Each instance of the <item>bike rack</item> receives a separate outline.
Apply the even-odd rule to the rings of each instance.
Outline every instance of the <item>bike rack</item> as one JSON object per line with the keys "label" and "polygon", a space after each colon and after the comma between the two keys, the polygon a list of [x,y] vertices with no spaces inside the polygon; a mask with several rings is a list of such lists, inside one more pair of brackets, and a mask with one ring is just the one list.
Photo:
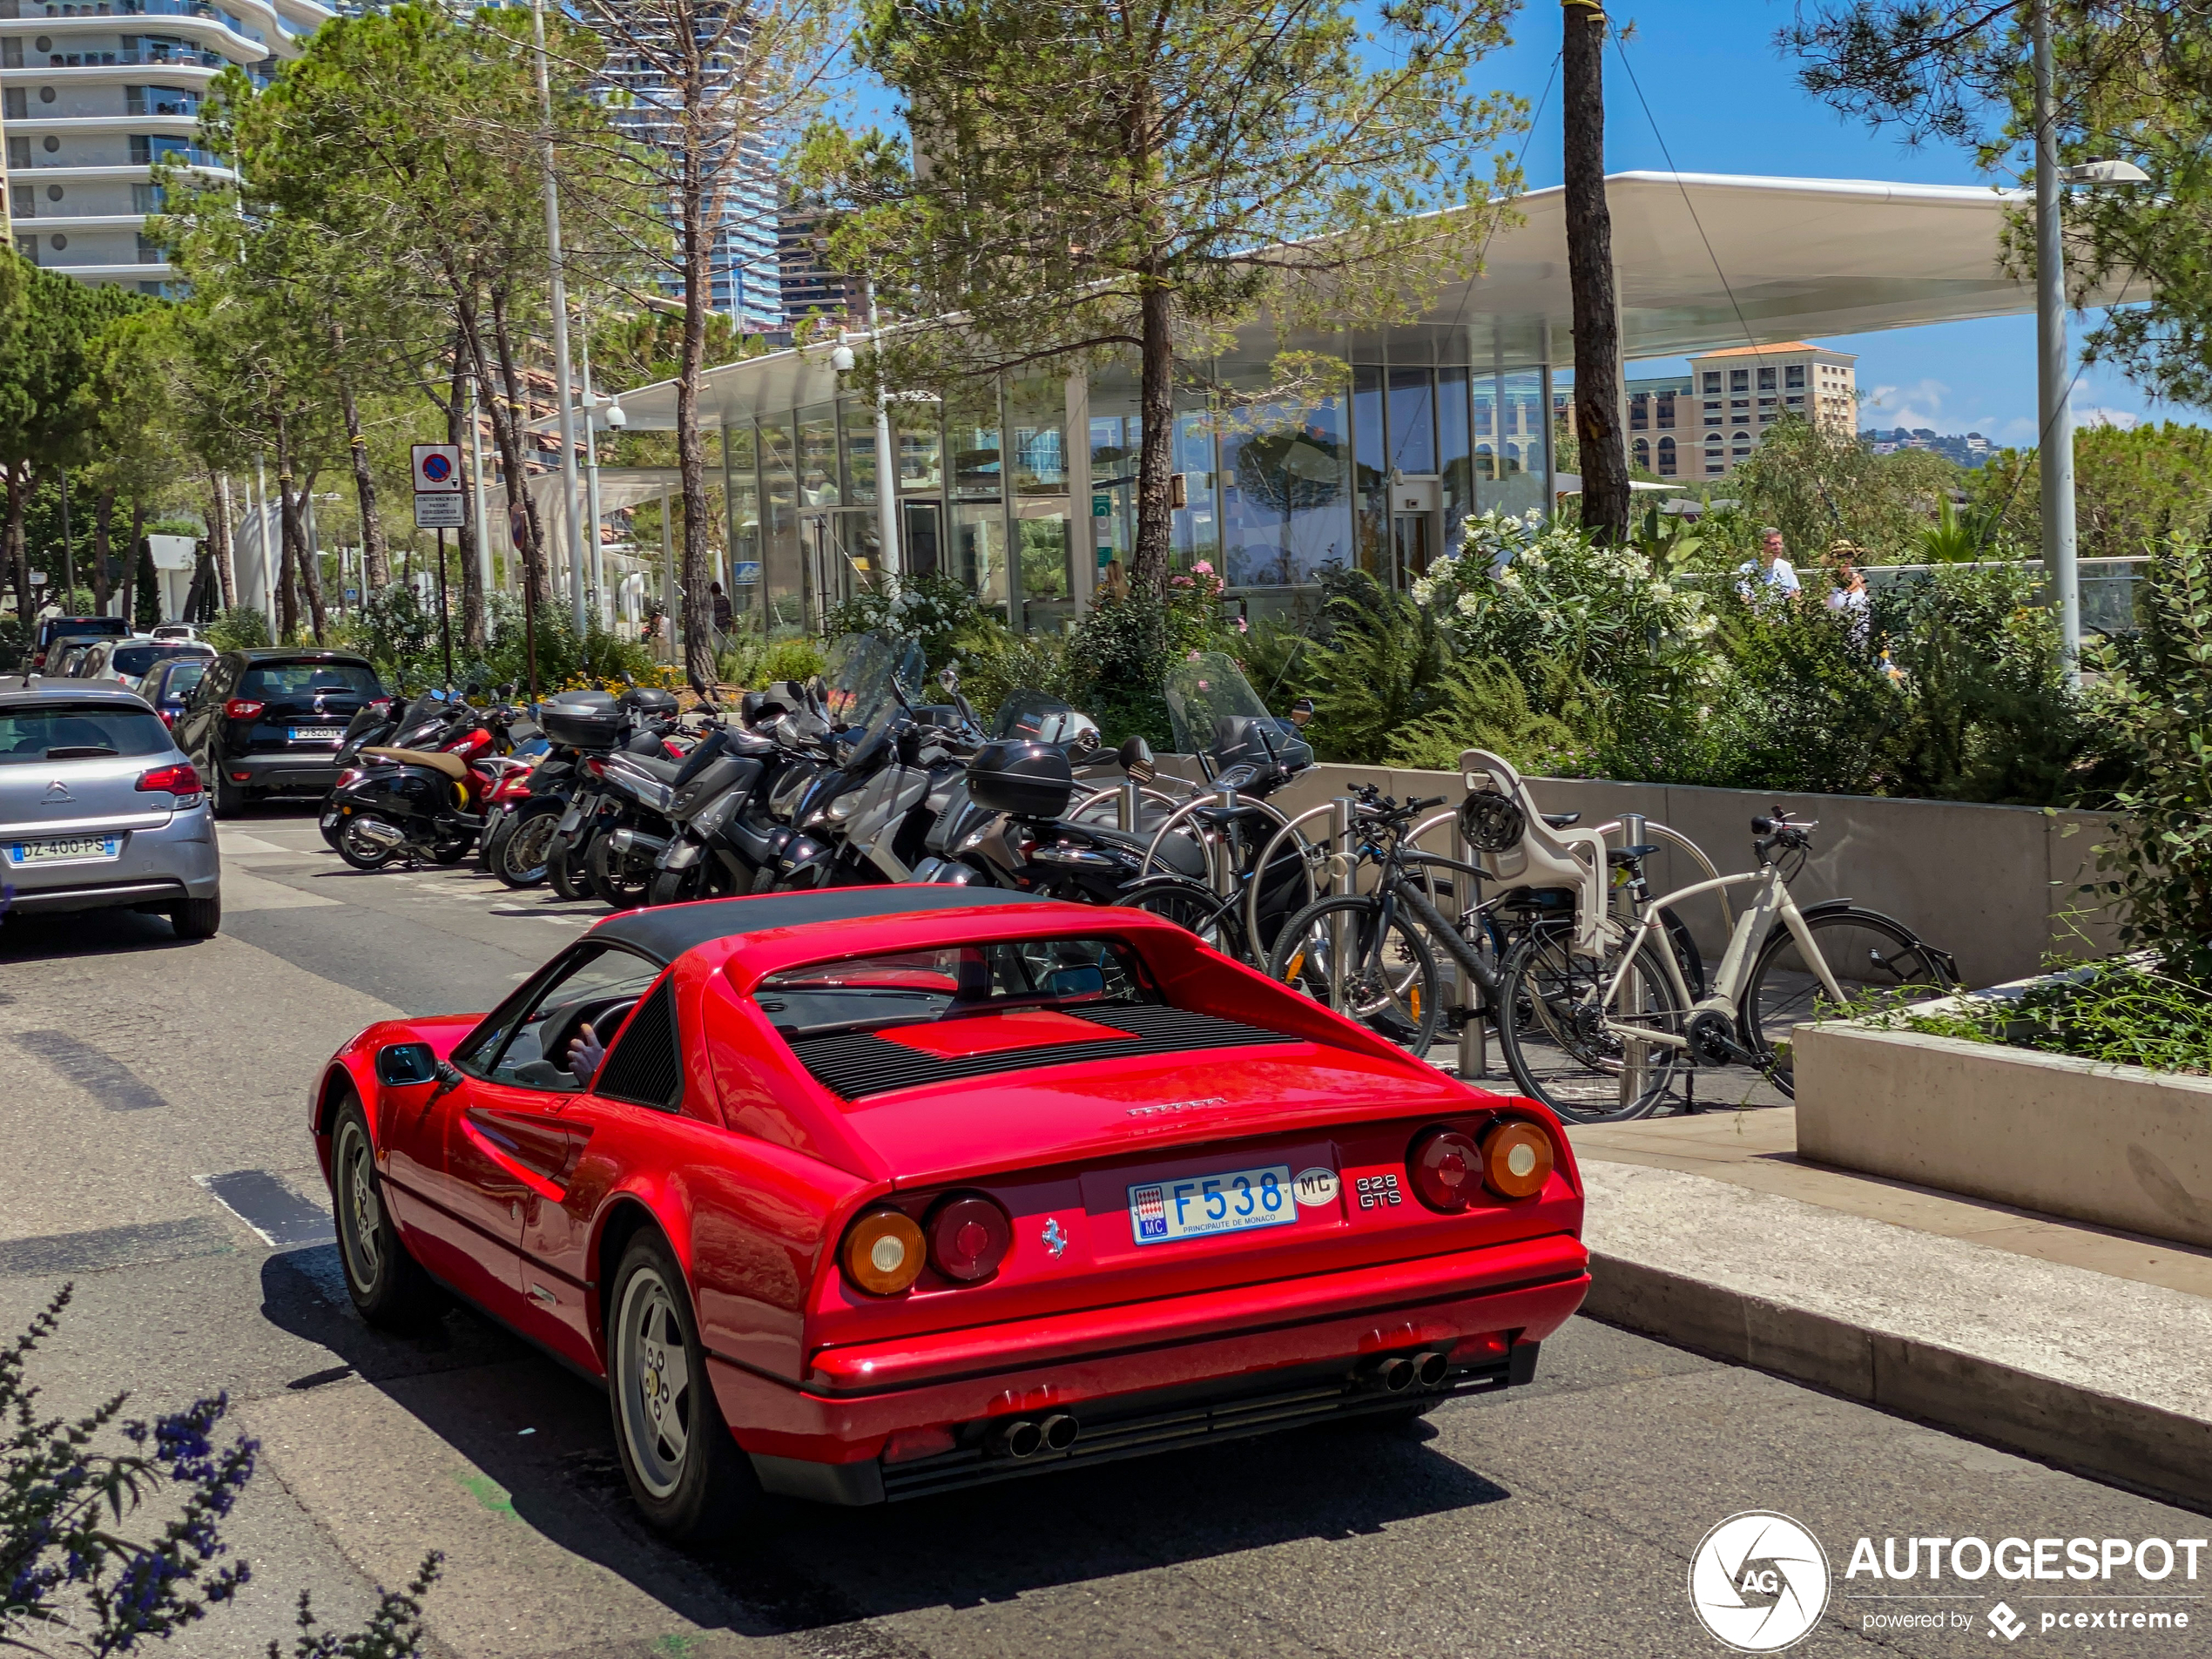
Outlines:
{"label": "bike rack", "polygon": [[[1332,837],[1339,855],[1349,857],[1351,798],[1339,798],[1307,809],[1285,820],[1264,845],[1253,865],[1255,872],[1264,870],[1289,839],[1297,840],[1300,847],[1299,856],[1306,883],[1309,905],[1321,895],[1313,874],[1316,865],[1325,860],[1319,846],[1299,833],[1297,826],[1322,814],[1339,814],[1340,820],[1332,826]],[[1258,951],[1258,886],[1255,881],[1247,893],[1244,910],[1245,937],[1257,957]],[[1347,884],[1351,876],[1348,863],[1332,877],[1332,885]]]}

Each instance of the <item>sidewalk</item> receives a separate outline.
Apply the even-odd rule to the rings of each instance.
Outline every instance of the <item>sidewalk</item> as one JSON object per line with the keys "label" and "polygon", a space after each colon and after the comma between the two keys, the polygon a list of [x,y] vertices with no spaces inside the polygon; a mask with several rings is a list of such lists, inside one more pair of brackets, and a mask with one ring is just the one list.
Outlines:
{"label": "sidewalk", "polygon": [[2201,1509],[2212,1507],[2212,1253],[1797,1161],[1792,1109],[1772,1107],[1569,1130],[1588,1188],[1594,1317],[1797,1379]]}

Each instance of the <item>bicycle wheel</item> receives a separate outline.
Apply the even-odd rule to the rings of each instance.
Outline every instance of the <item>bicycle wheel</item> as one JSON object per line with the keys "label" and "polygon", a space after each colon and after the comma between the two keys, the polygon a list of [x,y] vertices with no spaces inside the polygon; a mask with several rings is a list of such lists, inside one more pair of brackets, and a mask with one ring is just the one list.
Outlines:
{"label": "bicycle wheel", "polygon": [[1877,912],[1852,909],[1819,914],[1804,918],[1814,947],[1847,1001],[1838,1007],[1825,991],[1797,937],[1784,926],[1770,935],[1756,959],[1739,1004],[1744,1014],[1738,1021],[1744,1046],[1758,1057],[1776,1087],[1794,1098],[1794,1057],[1791,1035],[1798,1022],[1845,1017],[1946,995],[1958,988],[1945,960],[1925,946],[1905,926]]}
{"label": "bicycle wheel", "polygon": [[1117,901],[1122,907],[1145,912],[1171,922],[1197,936],[1203,943],[1222,954],[1242,960],[1240,931],[1237,927],[1237,906],[1224,902],[1209,890],[1194,883],[1178,882],[1157,884]]}
{"label": "bicycle wheel", "polygon": [[[1435,1035],[1440,1013],[1440,975],[1434,955],[1421,932],[1403,914],[1394,914],[1386,930],[1381,927],[1381,901],[1370,895],[1340,895],[1322,900],[1291,916],[1278,932],[1267,966],[1271,974],[1421,1056]],[[1341,973],[1332,971],[1340,950],[1344,961]]]}
{"label": "bicycle wheel", "polygon": [[1622,961],[1618,947],[1599,959],[1575,952],[1568,928],[1546,926],[1527,934],[1514,948],[1501,977],[1494,1023],[1504,1059],[1519,1089],[1570,1122],[1615,1122],[1647,1116],[1661,1104],[1685,1057],[1678,1048],[1638,1039],[1637,1030],[1681,1035],[1687,1013],[1657,941],[1646,938],[1612,1006],[1601,1009],[1601,1001]]}

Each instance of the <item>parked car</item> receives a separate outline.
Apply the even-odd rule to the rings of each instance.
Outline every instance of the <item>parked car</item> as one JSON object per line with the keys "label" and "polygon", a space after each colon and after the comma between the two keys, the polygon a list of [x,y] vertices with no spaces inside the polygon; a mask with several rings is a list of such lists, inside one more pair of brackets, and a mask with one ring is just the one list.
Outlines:
{"label": "parked car", "polygon": [[1578,1308],[1589,1285],[1580,1175],[1559,1120],[1539,1104],[1471,1088],[1154,915],[954,887],[887,886],[691,902],[608,918],[482,1015],[417,1016],[371,1025],[333,1056],[309,1107],[352,1301],[368,1321],[400,1328],[435,1316],[452,1290],[608,1387],[617,1456],[644,1517],[679,1537],[708,1534],[773,1494],[866,1505],[1319,1422],[1406,1420],[1443,1401],[1532,1381],[1541,1345]]}
{"label": "parked car", "polygon": [[54,642],[65,637],[106,637],[127,636],[133,631],[129,622],[123,617],[56,616],[39,619],[29,668],[42,673],[59,672],[48,667],[49,651]]}
{"label": "parked car", "polygon": [[161,640],[176,640],[199,642],[203,637],[199,625],[186,623],[163,623],[156,625],[151,631],[152,637]]}
{"label": "parked car", "polygon": [[76,672],[91,650],[110,642],[115,637],[105,635],[67,635],[57,637],[47,651],[47,665],[43,671],[45,678],[82,678]]}
{"label": "parked car", "polygon": [[199,939],[216,934],[220,921],[219,860],[201,778],[151,707],[136,694],[111,681],[65,682],[30,680],[0,685],[0,868],[5,869],[7,909],[24,913],[119,907],[166,914],[181,936]]}
{"label": "parked car", "polygon": [[174,657],[212,658],[216,653],[212,647],[194,642],[159,639],[142,635],[96,644],[78,662],[73,671],[74,678],[113,679],[134,687],[155,664]]}
{"label": "parked car", "polygon": [[172,726],[211,664],[214,654],[211,651],[200,656],[169,656],[158,660],[138,684],[138,693],[152,706],[166,725]]}
{"label": "parked car", "polygon": [[384,691],[369,661],[349,652],[286,647],[261,647],[226,652],[214,658],[175,725],[178,741],[207,779],[217,817],[229,816],[248,801],[277,795],[323,796],[334,785],[340,772],[336,756],[348,723],[364,704]]}

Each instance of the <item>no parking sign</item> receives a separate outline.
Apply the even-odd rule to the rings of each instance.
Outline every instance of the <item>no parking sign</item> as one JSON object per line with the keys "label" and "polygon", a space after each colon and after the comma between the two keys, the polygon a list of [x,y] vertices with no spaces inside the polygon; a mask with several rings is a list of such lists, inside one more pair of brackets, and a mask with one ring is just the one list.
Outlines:
{"label": "no parking sign", "polygon": [[462,489],[463,478],[460,446],[455,445],[417,444],[411,447],[415,491],[419,494],[460,494]]}

